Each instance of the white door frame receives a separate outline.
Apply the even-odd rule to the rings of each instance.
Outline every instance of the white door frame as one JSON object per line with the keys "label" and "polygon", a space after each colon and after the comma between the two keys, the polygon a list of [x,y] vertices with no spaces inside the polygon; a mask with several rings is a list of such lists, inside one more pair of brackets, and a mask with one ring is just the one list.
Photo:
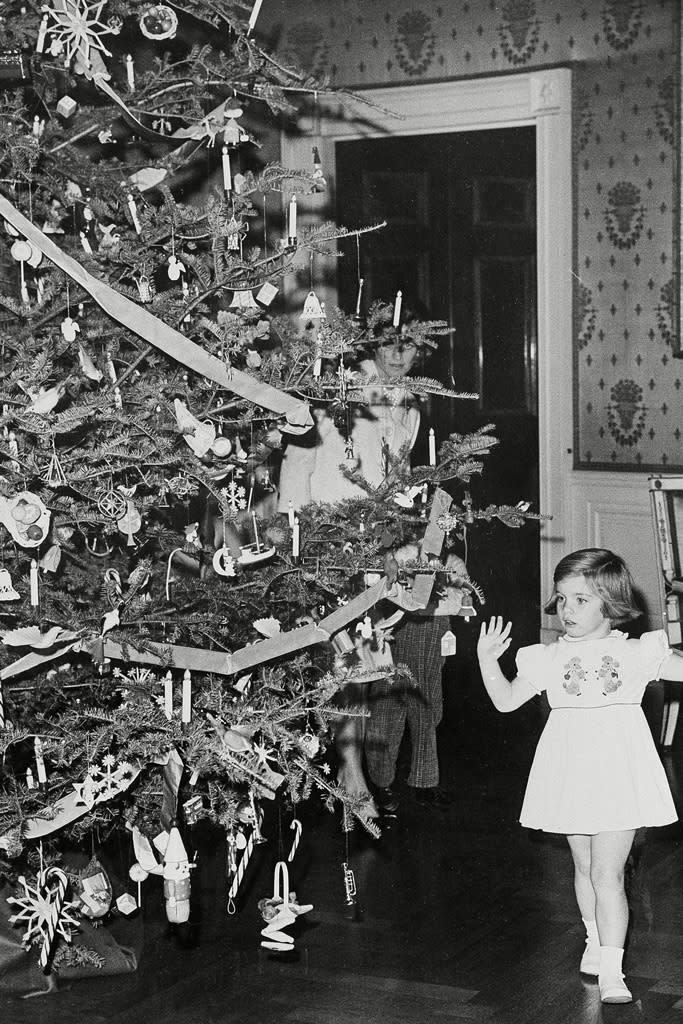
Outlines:
{"label": "white door frame", "polygon": [[[573,421],[572,378],[572,249],[571,70],[560,68],[505,76],[364,90],[360,93],[372,106],[356,104],[319,107],[315,120],[299,124],[302,134],[281,136],[282,165],[292,168],[311,167],[311,144],[318,145],[328,186],[326,194],[297,197],[301,225],[328,220],[334,211],[335,165],[335,142],[347,139],[446,133],[529,125],[536,128],[538,363],[540,510],[554,517],[541,527],[541,603],[549,585],[555,563],[569,549],[571,502],[567,501],[566,486],[572,470]],[[325,285],[324,279],[335,276],[326,271],[315,284],[316,292],[335,305],[334,285]],[[552,621],[543,615],[540,626],[544,634]]]}

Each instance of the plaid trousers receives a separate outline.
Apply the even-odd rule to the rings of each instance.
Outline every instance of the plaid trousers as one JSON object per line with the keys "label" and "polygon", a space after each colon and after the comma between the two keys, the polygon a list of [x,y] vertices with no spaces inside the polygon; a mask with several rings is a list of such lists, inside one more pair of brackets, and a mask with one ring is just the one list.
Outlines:
{"label": "plaid trousers", "polygon": [[408,666],[414,677],[414,682],[406,680],[381,680],[371,684],[369,702],[370,718],[366,727],[365,751],[367,768],[372,781],[379,787],[389,786],[394,780],[399,749],[407,723],[411,744],[410,770],[407,781],[411,787],[425,788],[437,785],[439,781],[436,730],[443,712],[441,637],[449,627],[449,619],[445,617],[406,617],[394,629],[393,655],[395,664]]}

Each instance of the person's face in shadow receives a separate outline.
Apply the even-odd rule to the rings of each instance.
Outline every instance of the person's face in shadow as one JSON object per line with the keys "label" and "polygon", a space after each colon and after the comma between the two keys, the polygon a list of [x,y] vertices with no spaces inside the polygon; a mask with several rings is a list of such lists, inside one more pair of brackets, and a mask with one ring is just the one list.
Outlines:
{"label": "person's face in shadow", "polygon": [[380,375],[391,378],[395,377],[406,376],[410,373],[418,355],[418,347],[412,340],[399,338],[381,343],[376,347],[375,360]]}

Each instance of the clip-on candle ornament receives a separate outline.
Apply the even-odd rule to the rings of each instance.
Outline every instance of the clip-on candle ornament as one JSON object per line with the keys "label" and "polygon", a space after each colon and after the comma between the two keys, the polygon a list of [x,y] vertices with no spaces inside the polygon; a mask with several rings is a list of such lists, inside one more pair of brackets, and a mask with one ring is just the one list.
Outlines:
{"label": "clip-on candle ornament", "polygon": [[127,54],[125,59],[126,69],[126,74],[128,87],[131,93],[135,91],[135,74],[132,54]]}
{"label": "clip-on candle ornament", "polygon": [[292,559],[295,563],[299,560],[300,550],[300,526],[299,517],[294,517],[294,525],[292,531]]}
{"label": "clip-on candle ornament", "polygon": [[398,329],[400,325],[402,298],[402,290],[397,290],[393,313],[393,319],[392,323],[394,328]]}
{"label": "clip-on candle ornament", "polygon": [[297,202],[296,195],[292,195],[289,205],[288,214],[288,244],[291,248],[297,245]]}
{"label": "clip-on candle ornament", "polygon": [[30,568],[30,604],[34,607],[38,607],[40,602],[39,595],[39,582],[38,561],[35,559],[31,559]]}
{"label": "clip-on candle ornament", "polygon": [[172,717],[173,707],[173,682],[172,673],[168,671],[165,676],[163,681],[164,685],[164,696],[163,700],[165,717],[170,721]]}
{"label": "clip-on candle ornament", "polygon": [[231,193],[233,188],[231,168],[230,158],[228,146],[225,143],[222,147],[222,164],[223,186],[224,190],[227,194]]}
{"label": "clip-on candle ornament", "polygon": [[48,16],[46,12],[42,18],[40,24],[36,44],[36,53],[43,53],[46,39],[48,24]]}
{"label": "clip-on candle ornament", "polygon": [[191,709],[192,693],[191,674],[189,670],[186,670],[183,675],[182,690],[182,697],[181,720],[182,724],[189,724],[191,720]]}
{"label": "clip-on candle ornament", "polygon": [[127,205],[132,221],[134,229],[138,235],[141,234],[141,225],[139,219],[136,203],[132,193],[127,193]]}
{"label": "clip-on candle ornament", "polygon": [[429,428],[429,464],[431,467],[435,467],[437,463],[436,454],[436,441],[434,428]]}

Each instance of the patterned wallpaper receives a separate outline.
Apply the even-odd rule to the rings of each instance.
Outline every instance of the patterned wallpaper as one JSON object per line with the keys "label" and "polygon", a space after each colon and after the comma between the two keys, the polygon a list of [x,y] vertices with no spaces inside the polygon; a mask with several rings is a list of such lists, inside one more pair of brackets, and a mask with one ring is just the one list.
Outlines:
{"label": "patterned wallpaper", "polygon": [[677,80],[679,0],[423,0],[272,0],[263,6],[264,25],[279,35],[279,50],[337,85],[364,86],[457,78],[563,64],[574,68],[575,155],[575,448],[577,469],[683,471],[682,402],[683,360],[671,358],[674,344],[672,318],[674,223],[674,91]]}

